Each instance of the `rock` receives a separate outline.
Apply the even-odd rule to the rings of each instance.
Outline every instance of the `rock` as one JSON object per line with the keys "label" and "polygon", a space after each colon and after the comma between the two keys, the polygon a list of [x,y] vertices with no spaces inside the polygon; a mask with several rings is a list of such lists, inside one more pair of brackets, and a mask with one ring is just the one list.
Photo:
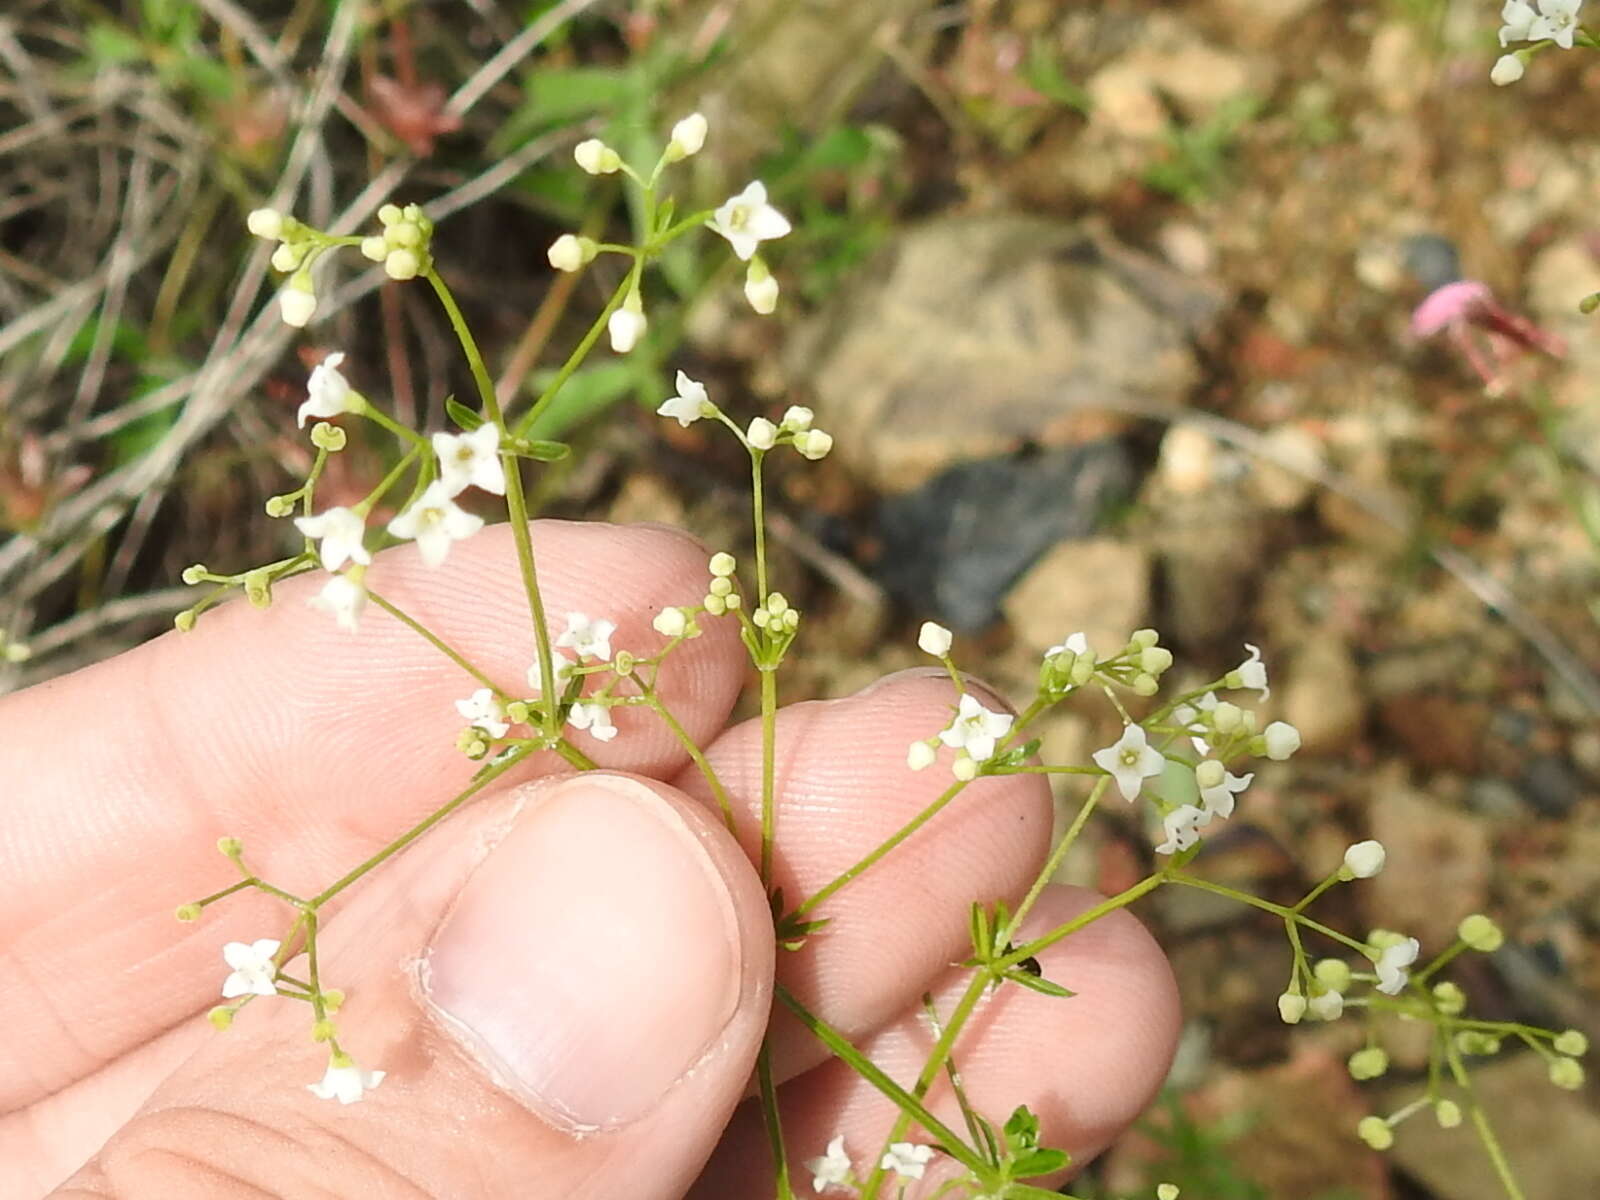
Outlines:
{"label": "rock", "polygon": [[1129,495],[1132,468],[1119,442],[1102,441],[1086,445],[959,464],[909,494],[886,497],[877,510],[878,559],[867,568],[885,588],[918,612],[966,633],[984,628],[999,616],[1001,601],[1017,579],[1052,546],[1063,539],[1083,537],[1093,531],[1106,508]]}
{"label": "rock", "polygon": [[1568,815],[1586,790],[1582,781],[1572,766],[1564,758],[1550,754],[1534,756],[1516,782],[1518,792],[1532,809],[1542,817],[1561,818]]}
{"label": "rock", "polygon": [[[1530,1198],[1600,1196],[1600,1116],[1581,1093],[1563,1091],[1550,1085],[1543,1061],[1531,1053],[1512,1054],[1472,1067],[1473,1086],[1526,1196]],[[1504,1200],[1505,1193],[1482,1150],[1467,1127],[1445,1130],[1424,1111],[1400,1127],[1390,1154],[1406,1173],[1415,1178],[1440,1200]],[[1416,1096],[1417,1088],[1390,1088],[1381,1107],[1393,1111]]]}
{"label": "rock", "polygon": [[1126,644],[1129,634],[1148,620],[1151,568],[1150,555],[1141,547],[1110,539],[1061,542],[1032,567],[1006,598],[1005,612],[1020,642],[1039,654],[1074,632],[1084,632],[1092,648],[1102,655],[1114,654]]}
{"label": "rock", "polygon": [[1222,454],[1216,440],[1197,427],[1179,423],[1170,427],[1162,439],[1157,468],[1160,480],[1172,494],[1182,497],[1193,496],[1206,490],[1217,481]]}
{"label": "rock", "polygon": [[1479,767],[1484,739],[1490,719],[1488,704],[1469,702],[1452,696],[1426,693],[1408,693],[1387,698],[1382,702],[1379,712],[1382,729],[1398,737],[1411,761],[1429,769],[1471,772]]}
{"label": "rock", "polygon": [[1236,631],[1249,617],[1242,599],[1250,594],[1262,568],[1267,531],[1261,512],[1235,489],[1218,488],[1175,504],[1163,505],[1151,535],[1161,555],[1163,606],[1157,625],[1167,639],[1184,646],[1204,645]]}
{"label": "rock", "polygon": [[1248,477],[1251,493],[1267,507],[1276,511],[1289,512],[1301,507],[1312,494],[1325,467],[1322,445],[1309,430],[1293,425],[1280,425],[1263,436],[1259,455],[1252,459],[1253,467]]}
{"label": "rock", "polygon": [[1485,909],[1491,869],[1491,845],[1481,819],[1443,805],[1405,786],[1397,769],[1373,779],[1368,813],[1369,835],[1382,843],[1388,853],[1386,870],[1361,885],[1360,898],[1370,925],[1400,930],[1420,939],[1428,955],[1454,942],[1456,926],[1464,915]]}
{"label": "rock", "polygon": [[1324,633],[1313,633],[1291,656],[1285,669],[1286,684],[1283,697],[1283,718],[1300,730],[1304,754],[1326,753],[1348,747],[1361,733],[1366,708],[1359,674],[1348,646],[1338,637]]}
{"label": "rock", "polygon": [[988,215],[937,220],[899,235],[826,314],[797,333],[785,361],[792,379],[810,393],[819,424],[836,435],[835,454],[881,491],[896,492],[918,486],[955,462],[1005,453],[1031,440],[1051,445],[1082,438],[1085,411],[1115,411],[1120,403],[1179,403],[1200,375],[1189,339],[1213,321],[1223,305],[1223,293],[1088,228],[1026,217]]}

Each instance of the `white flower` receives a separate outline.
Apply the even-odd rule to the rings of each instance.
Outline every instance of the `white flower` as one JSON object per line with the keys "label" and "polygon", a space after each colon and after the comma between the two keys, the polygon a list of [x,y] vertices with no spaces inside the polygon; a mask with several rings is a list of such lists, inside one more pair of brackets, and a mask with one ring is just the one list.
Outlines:
{"label": "white flower", "polygon": [[1367,840],[1350,846],[1345,853],[1343,862],[1354,878],[1369,878],[1379,874],[1386,862],[1386,852],[1381,843],[1375,840]]}
{"label": "white flower", "polygon": [[580,658],[591,657],[608,662],[612,656],[610,639],[617,627],[615,623],[605,618],[592,619],[582,612],[567,612],[567,628],[557,639],[555,646],[572,648]]}
{"label": "white flower", "polygon": [[609,319],[607,325],[611,346],[614,352],[621,354],[632,350],[647,327],[647,320],[639,309],[624,306],[616,310]]}
{"label": "white flower", "polygon": [[662,609],[652,620],[652,628],[657,632],[669,638],[681,637],[686,633],[688,626],[688,619],[682,607],[670,606]]}
{"label": "white flower", "polygon": [[845,1152],[843,1135],[837,1135],[829,1142],[824,1155],[807,1161],[804,1166],[813,1176],[813,1190],[819,1194],[831,1187],[848,1188],[852,1183],[852,1165],[848,1156]]}
{"label": "white flower", "polygon": [[609,707],[603,704],[586,702],[575,702],[570,709],[568,721],[574,728],[588,731],[597,741],[608,742],[616,738],[617,730],[612,721]]}
{"label": "white flower", "polygon": [[247,227],[250,233],[257,237],[275,241],[281,238],[284,223],[282,214],[275,209],[267,208],[258,208],[250,212],[247,217]]}
{"label": "white flower", "polygon": [[473,536],[483,527],[483,519],[460,508],[442,482],[436,481],[429,485],[411,506],[388,524],[387,531],[398,538],[415,540],[424,563],[431,568],[442,564],[448,555],[452,543]]}
{"label": "white flower", "polygon": [[942,658],[949,654],[952,643],[952,634],[950,630],[932,621],[925,621],[920,628],[918,638],[918,645],[921,650],[933,656]]}
{"label": "white flower", "polygon": [[994,755],[998,740],[1009,732],[1014,720],[1013,716],[988,710],[969,692],[960,697],[957,713],[949,726],[938,735],[944,745],[961,750],[975,763],[986,761]]}
{"label": "white flower", "polygon": [[1212,813],[1193,805],[1182,805],[1163,818],[1163,828],[1167,838],[1155,847],[1155,853],[1171,855],[1188,849],[1200,840],[1199,830],[1210,821]]}
{"label": "white flower", "polygon": [[1271,694],[1267,679],[1267,672],[1258,647],[1247,643],[1246,648],[1250,653],[1250,657],[1238,666],[1232,674],[1237,674],[1241,680],[1239,687],[1259,691],[1263,700]]}
{"label": "white flower", "polygon": [[1281,1020],[1287,1024],[1297,1024],[1304,1016],[1308,1006],[1305,997],[1297,992],[1287,992],[1279,995],[1277,1004]]}
{"label": "white flower", "polygon": [[765,185],[759,181],[753,181],[739,194],[729,199],[717,209],[708,224],[711,229],[728,240],[738,258],[749,261],[761,242],[782,237],[791,232],[790,222],[768,203]]}
{"label": "white flower", "polygon": [[274,959],[282,943],[273,939],[261,939],[252,943],[230,942],[223,946],[223,956],[226,963],[232,970],[223,983],[221,996],[229,999],[248,994],[266,996],[278,993],[274,981],[277,969]]}
{"label": "white flower", "polygon": [[1520,0],[1506,0],[1501,12],[1501,18],[1504,23],[1499,31],[1499,40],[1502,48],[1514,41],[1524,41],[1533,39],[1532,29],[1540,19],[1540,14],[1533,4]]}
{"label": "white flower", "polygon": [[1583,0],[1540,0],[1541,16],[1529,30],[1528,40],[1553,39],[1562,49],[1572,49],[1578,26],[1578,13]]}
{"label": "white flower", "polygon": [[1300,748],[1301,738],[1297,728],[1285,722],[1275,721],[1268,725],[1264,732],[1267,756],[1271,759],[1281,761],[1287,759]]}
{"label": "white flower", "polygon": [[292,281],[279,292],[280,312],[283,322],[295,328],[303,328],[307,325],[317,309],[317,298],[309,286],[298,286]]}
{"label": "white flower", "polygon": [[586,239],[581,239],[569,233],[561,235],[552,243],[547,252],[547,258],[553,268],[566,272],[575,272],[582,268],[591,258],[584,243]]}
{"label": "white flower", "polygon": [[1376,960],[1375,969],[1378,979],[1377,990],[1389,995],[1396,995],[1405,987],[1408,977],[1407,968],[1415,961],[1420,951],[1420,944],[1416,938],[1406,938],[1383,949]]}
{"label": "white flower", "polygon": [[881,1169],[890,1170],[903,1178],[921,1179],[934,1152],[932,1147],[904,1142],[897,1142],[889,1145],[879,1164]]}
{"label": "white flower", "polygon": [[346,356],[340,351],[326,356],[311,372],[307,386],[308,399],[299,406],[297,417],[298,426],[303,428],[308,418],[327,419],[360,410],[361,400],[338,369]]}
{"label": "white flower", "polygon": [[[552,672],[555,689],[558,693],[563,692],[577,663],[558,651],[552,651]],[[527,672],[527,681],[535,696],[542,694],[543,681],[540,662],[537,657]]]}
{"label": "white flower", "polygon": [[748,443],[753,447],[760,450],[769,450],[775,445],[778,428],[767,418],[757,416],[751,420],[746,435]]}
{"label": "white flower", "polygon": [[681,427],[687,427],[695,421],[715,414],[715,409],[709,400],[705,386],[687,376],[685,372],[679,370],[676,375],[677,394],[662,403],[656,411],[658,415],[678,420]]}
{"label": "white flower", "polygon": [[936,752],[934,747],[926,741],[917,741],[910,744],[907,756],[907,766],[914,771],[921,771],[932,765],[936,759]]}
{"label": "white flower", "polygon": [[1525,73],[1525,67],[1520,57],[1515,54],[1506,54],[1498,58],[1491,69],[1490,76],[1491,82],[1497,86],[1507,86],[1521,80]]}
{"label": "white flower", "polygon": [[574,148],[574,158],[581,169],[592,175],[597,175],[614,173],[620,168],[621,160],[617,152],[598,139],[591,138],[578,143]]}
{"label": "white flower", "polygon": [[385,1072],[380,1070],[364,1071],[346,1056],[341,1056],[344,1060],[341,1066],[337,1058],[331,1059],[321,1083],[306,1085],[319,1099],[336,1099],[342,1104],[347,1105],[361,1100],[365,1092],[376,1088],[385,1076]]}
{"label": "white flower", "polygon": [[761,315],[769,315],[775,311],[780,294],[780,285],[767,267],[758,259],[754,259],[749,267],[743,287],[744,294],[753,311]]}
{"label": "white flower", "polygon": [[1085,633],[1077,632],[1068,636],[1063,643],[1050,647],[1043,656],[1047,659],[1066,652],[1070,652],[1077,656],[1090,652]]}
{"label": "white flower", "polygon": [[471,485],[498,495],[505,494],[506,485],[504,467],[499,455],[501,437],[499,427],[491,423],[486,423],[477,429],[460,435],[441,432],[433,435],[432,444],[439,461],[440,481],[448,495],[454,497]]}
{"label": "white flower", "polygon": [[816,461],[826,456],[832,449],[835,440],[831,435],[820,429],[809,429],[794,436],[793,444],[798,453],[809,460]]}
{"label": "white flower", "polygon": [[320,560],[325,570],[336,571],[348,560],[361,564],[370,564],[371,556],[363,544],[365,528],[363,518],[352,510],[343,506],[331,508],[316,516],[295,518],[294,524],[308,539],[322,539],[319,551]]}
{"label": "white flower", "polygon": [[681,158],[694,155],[703,147],[708,131],[708,122],[702,113],[694,112],[678,121],[672,129],[669,144],[669,155]]}
{"label": "white flower", "polygon": [[1238,776],[1226,771],[1221,763],[1214,760],[1207,760],[1197,768],[1196,775],[1202,806],[1208,815],[1226,819],[1232,815],[1235,805],[1234,796],[1247,788],[1253,779],[1253,774]]}
{"label": "white flower", "polygon": [[468,699],[455,701],[456,711],[470,724],[484,731],[492,738],[503,738],[511,727],[505,719],[505,710],[491,688],[482,688],[475,691]]}
{"label": "white flower", "polygon": [[1344,998],[1341,992],[1330,989],[1310,998],[1307,1004],[1308,1009],[1315,1018],[1326,1021],[1336,1020],[1343,1014]]}
{"label": "white flower", "polygon": [[359,618],[367,603],[367,592],[362,583],[344,573],[330,577],[318,594],[308,601],[312,606],[331,612],[335,617],[340,627],[353,632],[357,627]]}
{"label": "white flower", "polygon": [[1131,802],[1137,797],[1142,787],[1143,779],[1161,774],[1166,760],[1161,753],[1148,745],[1145,731],[1142,726],[1130,724],[1116,743],[1093,753],[1092,758],[1095,763],[1112,775],[1125,800]]}

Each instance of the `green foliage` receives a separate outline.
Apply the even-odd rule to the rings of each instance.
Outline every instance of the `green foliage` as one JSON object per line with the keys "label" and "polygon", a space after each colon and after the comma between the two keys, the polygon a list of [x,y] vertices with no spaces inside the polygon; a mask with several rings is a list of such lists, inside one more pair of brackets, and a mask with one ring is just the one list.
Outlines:
{"label": "green foliage", "polygon": [[1261,111],[1264,103],[1257,97],[1242,93],[1223,102],[1209,119],[1195,126],[1170,128],[1166,136],[1167,157],[1147,168],[1143,176],[1146,185],[1186,203],[1199,203],[1222,189],[1228,181],[1229,160],[1240,134]]}

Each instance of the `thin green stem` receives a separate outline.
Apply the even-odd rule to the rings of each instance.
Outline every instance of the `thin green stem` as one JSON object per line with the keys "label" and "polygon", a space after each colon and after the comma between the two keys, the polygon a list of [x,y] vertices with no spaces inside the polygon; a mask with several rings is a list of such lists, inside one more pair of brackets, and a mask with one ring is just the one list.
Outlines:
{"label": "thin green stem", "polygon": [[1316,885],[1309,893],[1293,906],[1293,911],[1302,912],[1316,899],[1324,892],[1340,880],[1338,872],[1335,872]]}
{"label": "thin green stem", "polygon": [[305,903],[307,907],[314,910],[389,859],[399,853],[462,806],[489,784],[526,758],[529,751],[512,755],[500,763],[485,769],[459,794]]}
{"label": "thin green stem", "polygon": [[1475,1130],[1490,1159],[1500,1182],[1510,1200],[1525,1200],[1525,1196],[1476,1093],[1457,1049],[1451,1044],[1446,1046],[1446,1055],[1452,1076],[1468,1098],[1470,1115]]}
{"label": "thin green stem", "polygon": [[556,396],[586,359],[606,327],[610,318],[622,304],[633,284],[632,270],[615,291],[598,317],[529,410],[518,419],[514,433],[525,437]]}
{"label": "thin green stem", "polygon": [[1468,944],[1458,939],[1454,944],[1443,951],[1429,964],[1421,970],[1415,973],[1412,977],[1418,984],[1425,984],[1431,977],[1468,948]]}
{"label": "thin green stem", "polygon": [[1095,785],[1036,878],[1026,895],[1013,914],[1003,934],[1004,941],[1009,944],[1015,932],[1022,924],[1086,824],[1111,781],[1109,776],[1104,776]]}
{"label": "thin green stem", "polygon": [[1364,955],[1368,952],[1365,944],[1316,921],[1295,910],[1229,887],[1196,877],[1175,872],[1168,872],[1165,878],[1171,882],[1228,897],[1237,901],[1287,919],[1291,919]]}
{"label": "thin green stem", "polygon": [[193,903],[203,908],[219,900],[253,885],[251,877],[246,877],[235,883]]}
{"label": "thin green stem", "polygon": [[488,677],[461,654],[428,629],[395,605],[369,587],[367,593],[370,600],[414,631],[479,682],[493,691],[497,697],[505,698],[506,694]]}
{"label": "thin green stem", "polygon": [[775,669],[764,669],[760,671],[762,731],[762,798],[760,836],[761,841],[759,874],[763,884],[770,883],[775,835],[775,734],[777,703],[777,685]]}
{"label": "thin green stem", "polygon": [[753,523],[757,577],[757,604],[763,604],[767,597],[767,572],[764,509],[764,492],[762,468],[765,452],[755,448],[750,448],[752,468],[752,495]]}
{"label": "thin green stem", "polygon": [[[512,455],[506,461],[506,492],[508,515],[533,625],[539,659],[546,733],[553,737],[560,734],[556,719],[559,702],[555,687],[553,660],[542,598],[538,583],[519,457]],[[425,275],[445,310],[465,356],[479,393],[485,418],[500,428],[503,439],[509,434],[501,407],[481,353],[451,292],[431,265]]]}
{"label": "thin green stem", "polygon": [[370,403],[364,401],[360,413],[381,427],[412,445],[420,447],[426,444],[426,439],[420,434],[392,418]]}
{"label": "thin green stem", "polygon": [[995,960],[990,967],[997,973],[1015,966],[1025,959],[1037,956],[1050,946],[1112,912],[1125,907],[1166,882],[1168,877],[1161,873],[1157,873],[1085,911],[1040,937]]}
{"label": "thin green stem", "polygon": [[764,1127],[773,1161],[777,1192],[776,1200],[795,1200],[790,1180],[786,1149],[781,1126],[781,1117],[771,1062],[770,1038],[762,1042],[757,1061],[759,1090]]}
{"label": "thin green stem", "polygon": [[[376,504],[393,486],[418,457],[421,447],[413,446],[395,464],[374,489],[351,509],[364,519]],[[311,541],[308,537],[307,541],[308,547]]]}
{"label": "thin green stem", "polygon": [[723,784],[701,749],[659,697],[654,688],[647,685],[635,671],[630,677],[652,711],[660,717],[700,771],[714,795],[726,826],[732,834],[736,832],[734,815],[730,798]]}

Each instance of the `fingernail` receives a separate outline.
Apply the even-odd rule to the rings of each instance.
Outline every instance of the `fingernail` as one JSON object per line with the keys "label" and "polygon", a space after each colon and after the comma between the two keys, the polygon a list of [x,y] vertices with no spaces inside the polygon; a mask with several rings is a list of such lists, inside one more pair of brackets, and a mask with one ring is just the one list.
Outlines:
{"label": "fingernail", "polygon": [[434,939],[424,981],[427,998],[454,1035],[555,1125],[576,1131],[629,1125],[649,1112],[704,1055],[734,1014],[739,994],[741,954],[734,901],[714,860],[671,805],[647,785],[615,775],[585,774],[554,788],[527,810],[468,880]]}

